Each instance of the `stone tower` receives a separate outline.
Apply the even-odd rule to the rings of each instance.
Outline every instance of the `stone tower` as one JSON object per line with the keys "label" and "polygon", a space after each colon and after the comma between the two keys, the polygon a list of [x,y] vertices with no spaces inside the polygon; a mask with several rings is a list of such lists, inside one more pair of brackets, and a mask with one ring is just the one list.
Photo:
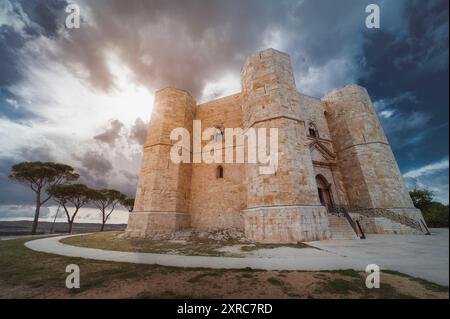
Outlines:
{"label": "stone tower", "polygon": [[346,188],[349,201],[352,205],[369,208],[385,208],[416,220],[422,219],[421,211],[415,208],[407,190],[388,141],[383,130],[366,89],[357,85],[350,85],[340,89],[336,89],[322,99],[325,103],[327,122],[332,135],[338,159],[338,165],[341,172],[345,172],[343,179]]}
{"label": "stone tower", "polygon": [[127,230],[128,235],[133,237],[149,235],[153,233],[170,232],[189,227],[190,223],[189,205],[190,199],[190,188],[191,168],[190,164],[184,163],[174,164],[170,158],[170,150],[174,142],[170,140],[170,133],[174,128],[183,127],[189,130],[191,135],[196,103],[188,92],[172,88],[166,88],[156,92],[153,112],[148,129],[148,135],[144,148],[144,152],[136,195],[134,213],[130,215]]}
{"label": "stone tower", "polygon": [[[129,217],[127,236],[143,237],[159,233],[168,233],[185,228],[212,230],[236,228],[244,232],[247,239],[265,242],[295,242],[344,237],[357,239],[356,232],[377,233],[423,233],[425,229],[421,212],[414,208],[391,149],[366,90],[354,84],[334,91],[321,99],[298,93],[289,56],[272,48],[250,55],[241,70],[241,92],[197,105],[188,92],[170,87],[157,91],[143,156],[134,210]],[[259,129],[266,129],[266,143],[274,128],[277,132],[277,168],[267,173],[267,164],[250,162],[245,143],[227,145],[236,152],[244,147],[247,163],[223,163],[192,160],[207,151],[194,147],[193,139],[193,119],[201,121],[202,130],[214,129],[213,140],[200,140],[201,147],[211,142],[223,151],[227,147],[221,135],[227,128],[238,129],[249,134]],[[189,163],[174,163],[169,156],[175,142],[169,138],[174,128],[185,128],[190,134]]]}
{"label": "stone tower", "polygon": [[247,60],[241,72],[243,123],[244,129],[253,128],[278,128],[278,169],[275,174],[268,175],[260,174],[258,164],[247,164],[247,208],[244,212],[245,232],[247,238],[260,241],[290,242],[295,241],[324,239],[329,238],[327,213],[325,207],[320,204],[309,149],[306,141],[305,128],[305,119],[300,116],[298,111],[300,107],[292,67],[288,55],[272,49],[252,54]]}

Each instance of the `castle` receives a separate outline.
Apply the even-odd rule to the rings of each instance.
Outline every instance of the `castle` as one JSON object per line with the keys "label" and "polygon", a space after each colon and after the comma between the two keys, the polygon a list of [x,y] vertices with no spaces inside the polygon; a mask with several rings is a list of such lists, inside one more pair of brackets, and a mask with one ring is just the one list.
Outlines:
{"label": "castle", "polygon": [[[158,233],[167,233],[186,228],[209,230],[236,228],[244,231],[247,239],[264,242],[291,242],[339,238],[357,238],[369,233],[423,233],[427,231],[421,212],[414,207],[391,149],[373,107],[366,89],[357,85],[350,85],[333,91],[321,99],[300,94],[297,90],[289,56],[273,48],[250,55],[241,70],[241,92],[198,105],[187,91],[173,88],[165,88],[157,91],[145,146],[134,209],[129,218],[127,233],[129,237],[144,237]],[[171,131],[178,127],[186,128],[191,134],[195,119],[201,120],[202,127],[214,127],[221,131],[225,128],[278,128],[278,168],[273,174],[260,174],[257,163],[172,163],[169,152],[174,143],[170,138]],[[233,147],[235,151],[246,145],[236,143]],[[190,152],[190,157],[195,156],[195,150]]]}

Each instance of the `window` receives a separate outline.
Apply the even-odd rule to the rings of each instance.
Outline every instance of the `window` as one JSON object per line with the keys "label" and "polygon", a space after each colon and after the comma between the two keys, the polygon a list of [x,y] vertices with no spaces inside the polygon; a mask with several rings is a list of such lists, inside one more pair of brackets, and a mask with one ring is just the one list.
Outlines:
{"label": "window", "polygon": [[223,134],[221,130],[218,128],[216,128],[216,131],[214,137],[214,141],[218,143],[222,141]]}
{"label": "window", "polygon": [[317,129],[314,123],[310,122],[308,128],[308,133],[310,137],[318,138],[319,136]]}
{"label": "window", "polygon": [[222,166],[218,166],[217,169],[216,174],[216,178],[218,179],[222,179],[223,177],[223,168]]}

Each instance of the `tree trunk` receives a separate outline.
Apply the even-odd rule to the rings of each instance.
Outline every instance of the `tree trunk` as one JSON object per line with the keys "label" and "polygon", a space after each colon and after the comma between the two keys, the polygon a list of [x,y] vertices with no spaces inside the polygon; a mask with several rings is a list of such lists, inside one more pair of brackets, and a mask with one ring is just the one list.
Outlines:
{"label": "tree trunk", "polygon": [[68,233],[71,234],[72,232],[73,220],[71,221],[69,221],[69,226]]}
{"label": "tree trunk", "polygon": [[37,233],[37,229],[39,220],[40,208],[41,203],[40,202],[40,192],[39,190],[36,194],[36,203],[35,214],[33,223],[32,227],[31,234],[34,235]]}
{"label": "tree trunk", "polygon": [[102,222],[101,229],[100,231],[103,232],[104,231],[104,227],[106,222],[107,221]]}

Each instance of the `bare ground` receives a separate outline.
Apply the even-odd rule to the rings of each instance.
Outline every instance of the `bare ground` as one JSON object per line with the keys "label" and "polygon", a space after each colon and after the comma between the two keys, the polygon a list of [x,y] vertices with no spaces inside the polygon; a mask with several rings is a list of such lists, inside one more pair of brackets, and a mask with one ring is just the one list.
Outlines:
{"label": "bare ground", "polygon": [[[28,239],[17,239],[8,241],[0,242],[0,298],[180,298],[389,298],[448,298],[448,288],[395,272],[381,274],[381,289],[366,289],[365,284],[365,274],[351,270],[312,272],[290,271],[268,271],[249,269],[235,270],[213,269],[191,269],[97,261],[78,258],[71,258],[31,251],[22,245]],[[65,266],[71,263],[79,265],[81,273],[81,288],[74,290],[65,289]]]}

